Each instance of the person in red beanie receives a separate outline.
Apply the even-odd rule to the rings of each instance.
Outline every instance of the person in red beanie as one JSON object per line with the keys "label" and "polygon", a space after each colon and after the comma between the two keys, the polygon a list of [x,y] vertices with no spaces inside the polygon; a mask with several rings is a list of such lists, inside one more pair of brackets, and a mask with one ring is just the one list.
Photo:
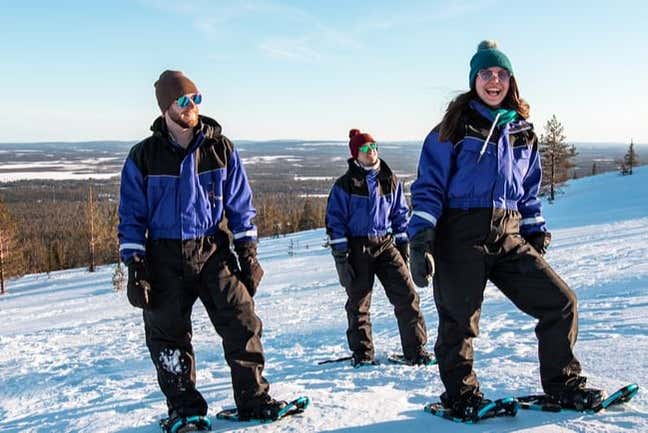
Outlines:
{"label": "person in red beanie", "polygon": [[404,358],[410,365],[426,365],[432,363],[432,357],[424,348],[427,341],[426,325],[419,306],[419,298],[409,274],[409,241],[406,233],[409,209],[405,200],[402,185],[386,163],[378,157],[377,145],[371,135],[352,128],[349,134],[349,147],[351,155],[346,173],[335,182],[328,198],[326,217],[326,226],[339,279],[348,296],[346,307],[348,321],[347,340],[352,353],[352,365],[356,367],[375,364],[370,315],[369,311],[374,280],[377,275],[384,288],[389,300],[394,307],[399,329]]}

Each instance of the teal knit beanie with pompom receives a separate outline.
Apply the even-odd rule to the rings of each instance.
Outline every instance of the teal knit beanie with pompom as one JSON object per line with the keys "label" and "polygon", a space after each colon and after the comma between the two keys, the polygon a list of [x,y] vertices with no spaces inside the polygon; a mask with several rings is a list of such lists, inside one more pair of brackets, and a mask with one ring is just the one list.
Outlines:
{"label": "teal knit beanie with pompom", "polygon": [[470,62],[469,85],[471,89],[475,89],[475,82],[477,75],[480,70],[496,66],[508,70],[512,76],[513,74],[513,70],[511,62],[505,54],[498,49],[497,43],[493,40],[483,40],[478,46],[477,51],[473,56]]}

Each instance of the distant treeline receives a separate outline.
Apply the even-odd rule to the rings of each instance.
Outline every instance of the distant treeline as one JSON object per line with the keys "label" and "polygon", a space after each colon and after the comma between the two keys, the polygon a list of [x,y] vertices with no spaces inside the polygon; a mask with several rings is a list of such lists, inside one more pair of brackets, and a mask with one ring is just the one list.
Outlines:
{"label": "distant treeline", "polygon": [[[26,273],[49,272],[68,268],[96,266],[119,261],[117,236],[119,189],[119,178],[104,180],[27,180],[3,184],[0,188],[0,282],[4,285],[5,278]],[[249,172],[257,215],[255,221],[261,237],[284,235],[288,233],[321,227],[325,225],[326,194],[334,181],[316,177],[289,181],[277,178],[272,171],[259,173],[252,167]],[[555,199],[562,186],[568,179],[576,177],[573,160],[578,154],[575,147],[566,143],[563,126],[554,116],[546,125],[540,139],[540,148],[544,173],[541,193],[551,200]],[[632,168],[641,164],[631,142],[626,154],[616,165],[622,174],[632,174]],[[602,169],[594,161],[590,174],[597,174]],[[344,165],[334,168],[337,176],[344,170]],[[404,189],[409,192],[409,181]]]}
{"label": "distant treeline", "polygon": [[[90,266],[91,260],[90,243],[94,239],[94,265],[114,263],[118,260],[118,181],[24,181],[0,189],[0,203],[5,202],[0,211],[8,222],[3,225],[3,232],[13,240],[10,251],[6,248],[6,255],[14,258],[11,266],[5,266],[5,277],[30,273],[49,272],[62,269]],[[261,237],[278,236],[297,231],[323,227],[326,202],[326,197],[309,197],[280,193],[255,194],[254,203],[257,210],[256,223]],[[89,197],[92,186],[92,203]]]}

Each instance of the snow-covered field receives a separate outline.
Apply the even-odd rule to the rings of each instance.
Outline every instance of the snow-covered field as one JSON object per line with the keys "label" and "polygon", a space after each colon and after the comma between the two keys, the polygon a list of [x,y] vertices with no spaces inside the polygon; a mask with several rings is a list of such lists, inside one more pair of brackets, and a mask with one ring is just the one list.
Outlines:
{"label": "snow-covered field", "polygon": [[[338,285],[332,259],[321,245],[326,234],[320,229],[277,239],[262,239],[260,253],[266,276],[256,297],[258,312],[264,322],[264,343],[267,355],[266,377],[272,382],[271,393],[280,399],[309,394],[314,404],[302,415],[269,425],[235,424],[214,420],[214,431],[297,432],[489,432],[493,431],[556,432],[648,432],[648,393],[642,390],[630,405],[595,415],[520,412],[515,419],[501,418],[470,426],[452,423],[423,413],[422,406],[443,392],[436,367],[402,367],[387,364],[356,370],[345,364],[316,365],[318,360],[346,355],[344,292]],[[115,432],[134,433],[157,432],[157,420],[167,412],[145,345],[140,311],[129,306],[124,294],[116,294],[111,287],[112,267],[107,266],[92,275],[81,269],[25,277],[10,283],[9,293],[0,298],[0,432]],[[648,166],[628,178],[611,173],[573,182],[565,196],[545,210],[554,239],[547,259],[575,290],[580,300],[580,335],[576,350],[591,384],[611,390],[632,381],[648,386]],[[516,310],[494,287],[487,287],[479,337],[476,341],[476,368],[486,395],[492,398],[539,391],[539,383],[533,320]],[[210,414],[232,403],[229,371],[223,359],[222,347],[199,303],[194,310],[194,341],[198,362],[198,385],[210,404]],[[376,287],[372,309],[378,358],[399,350],[396,322],[382,289]],[[437,323],[431,289],[420,291],[432,347]]]}

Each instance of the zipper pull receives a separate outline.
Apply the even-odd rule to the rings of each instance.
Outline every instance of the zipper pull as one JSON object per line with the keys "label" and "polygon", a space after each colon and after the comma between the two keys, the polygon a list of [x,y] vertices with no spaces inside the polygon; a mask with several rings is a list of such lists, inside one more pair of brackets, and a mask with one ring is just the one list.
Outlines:
{"label": "zipper pull", "polygon": [[501,114],[501,113],[498,112],[495,117],[492,124],[489,132],[488,135],[485,140],[479,154],[477,162],[479,164],[480,161],[487,148],[488,144],[489,141],[492,135],[497,124],[497,122]]}

